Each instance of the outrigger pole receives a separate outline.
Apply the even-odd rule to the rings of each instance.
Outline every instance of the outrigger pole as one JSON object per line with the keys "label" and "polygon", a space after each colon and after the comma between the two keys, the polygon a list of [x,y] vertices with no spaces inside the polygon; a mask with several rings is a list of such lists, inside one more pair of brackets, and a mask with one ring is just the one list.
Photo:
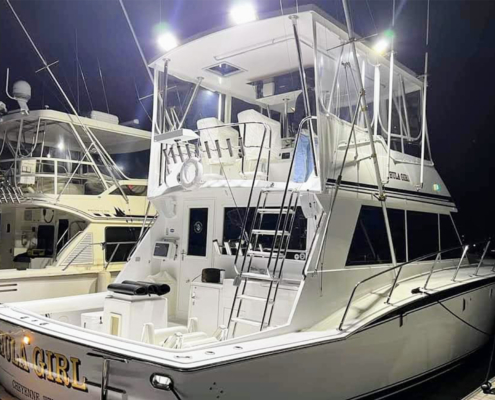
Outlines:
{"label": "outrigger pole", "polygon": [[108,189],[107,183],[100,171],[89,150],[92,146],[97,151],[113,182],[119,190],[124,199],[128,204],[128,198],[119,183],[112,171],[110,163],[119,171],[120,171],[113,161],[102,147],[100,149],[101,144],[91,130],[82,121],[77,111],[51,70],[50,66],[46,61],[29,34],[9,0],[5,0],[29,41],[47,71],[69,106],[71,110],[76,117],[80,125],[85,132],[91,143],[89,148],[85,145],[74,127],[72,127],[76,138],[78,141],[82,149],[84,149],[85,153],[94,165],[96,171],[105,188]]}
{"label": "outrigger pole", "polygon": [[[367,107],[366,94],[364,85],[361,79],[356,79],[359,83],[360,95],[360,101],[369,138],[371,153],[371,158],[373,163],[379,195],[378,196],[378,200],[380,201],[383,213],[392,260],[394,266],[397,264],[388,216],[386,205],[386,196],[384,192],[377,156],[372,130]],[[357,75],[361,76],[359,61],[358,61],[354,35],[353,27],[348,5],[348,0],[342,0],[347,26],[350,45],[354,64],[357,71]],[[389,141],[391,139],[389,135]]]}

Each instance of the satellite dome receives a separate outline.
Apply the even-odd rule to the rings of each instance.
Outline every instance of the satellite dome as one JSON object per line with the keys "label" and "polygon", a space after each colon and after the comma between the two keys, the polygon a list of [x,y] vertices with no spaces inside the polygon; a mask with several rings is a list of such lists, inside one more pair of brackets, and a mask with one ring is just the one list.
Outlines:
{"label": "satellite dome", "polygon": [[27,111],[29,110],[27,103],[31,98],[31,87],[29,83],[21,80],[14,83],[13,86],[13,96],[18,102],[21,109]]}

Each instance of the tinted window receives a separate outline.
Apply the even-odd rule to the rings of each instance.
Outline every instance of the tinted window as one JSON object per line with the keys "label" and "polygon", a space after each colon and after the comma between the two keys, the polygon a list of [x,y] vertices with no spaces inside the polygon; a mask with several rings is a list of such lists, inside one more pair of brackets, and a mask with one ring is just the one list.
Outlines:
{"label": "tinted window", "polygon": [[[461,243],[458,236],[452,219],[450,215],[440,215],[440,235],[441,249],[445,250],[461,246]],[[442,254],[442,259],[457,258],[461,256],[462,250],[458,248],[458,250],[453,251]]]}
{"label": "tinted window", "polygon": [[360,265],[382,263],[391,263],[391,257],[382,210],[380,207],[362,206],[358,219],[348,255],[346,265]]}
{"label": "tinted window", "polygon": [[[116,227],[109,227],[105,229],[105,239],[106,243],[105,250],[105,260],[115,262],[123,262],[127,261],[139,237],[140,228]],[[128,243],[122,243],[124,242],[130,242]]]}
{"label": "tinted window", "polygon": [[405,223],[405,210],[387,209],[389,222],[392,235],[393,243],[395,252],[396,260],[399,263],[407,261],[406,258],[406,246]]}
{"label": "tinted window", "polygon": [[188,242],[187,254],[193,256],[206,257],[208,224],[208,208],[191,208],[189,217]]}
{"label": "tinted window", "polygon": [[[139,185],[121,185],[122,191],[128,196],[146,196],[147,192],[147,186]],[[121,195],[121,193],[120,189],[117,188],[109,194],[113,195]]]}
{"label": "tinted window", "polygon": [[37,249],[41,249],[45,250],[44,256],[50,256],[53,254],[54,244],[54,237],[55,227],[51,225],[41,225],[38,227],[37,238]]}
{"label": "tinted window", "polygon": [[427,213],[412,211],[407,211],[408,233],[408,240],[409,260],[413,260],[422,256],[439,251],[438,220],[438,214]]}
{"label": "tinted window", "polygon": [[[242,227],[245,215],[245,208],[238,208],[231,207],[225,208],[224,217],[223,242],[229,242],[234,255],[236,246],[239,241],[241,235]],[[292,250],[301,251],[306,250],[307,227],[307,221],[300,207],[298,207],[296,213],[288,249]],[[256,227],[265,230],[275,230],[278,218],[278,214],[263,214],[260,226],[260,219],[261,215],[258,215]],[[274,236],[260,235],[256,244],[258,249],[260,245],[264,250],[272,248]],[[254,216],[255,209],[250,207],[247,225],[247,229],[248,235],[251,230]],[[280,223],[279,230],[283,229],[285,222],[285,215],[283,215]],[[286,258],[293,258],[294,252],[289,252]],[[279,236],[275,247],[278,248],[279,242],[281,237]],[[286,230],[290,229],[287,225]]]}

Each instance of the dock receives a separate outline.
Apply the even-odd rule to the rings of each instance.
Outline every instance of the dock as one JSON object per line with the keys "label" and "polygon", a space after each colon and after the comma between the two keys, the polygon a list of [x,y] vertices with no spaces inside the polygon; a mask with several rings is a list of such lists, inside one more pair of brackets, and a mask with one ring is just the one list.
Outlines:
{"label": "dock", "polygon": [[[467,396],[462,399],[463,400],[495,400],[495,393],[493,394],[487,394],[483,393],[482,389],[478,388]],[[492,390],[495,389],[495,377],[490,380],[492,384]]]}

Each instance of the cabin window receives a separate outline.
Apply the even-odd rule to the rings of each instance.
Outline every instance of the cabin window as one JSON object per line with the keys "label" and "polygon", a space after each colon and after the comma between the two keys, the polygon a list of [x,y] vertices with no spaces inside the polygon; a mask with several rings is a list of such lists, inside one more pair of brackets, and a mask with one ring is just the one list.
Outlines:
{"label": "cabin window", "polygon": [[[236,244],[238,244],[240,239],[243,221],[245,216],[245,208],[225,207],[224,212],[223,243],[228,242],[232,250],[232,254],[236,254]],[[291,237],[289,242],[287,258],[292,260],[295,255],[306,250],[307,228],[307,221],[300,207],[297,207],[296,213],[293,227]],[[278,214],[263,214],[263,217],[260,229],[270,230],[274,230],[277,224]],[[264,235],[259,237],[257,245],[265,249],[270,249],[273,243],[273,237]],[[250,208],[247,223],[247,229],[248,235],[251,230],[255,211],[254,207]],[[280,229],[283,228],[285,215],[280,223]],[[223,253],[227,254],[224,248]]]}
{"label": "cabin window", "polygon": [[[441,250],[446,250],[458,247],[462,245],[458,235],[451,215],[440,215],[440,238]],[[463,250],[460,249],[441,254],[443,259],[459,258]]]}
{"label": "cabin window", "polygon": [[37,233],[37,245],[36,250],[44,250],[44,256],[42,252],[41,255],[42,256],[48,257],[53,255],[54,245],[54,241],[55,227],[52,225],[39,225]]}
{"label": "cabin window", "polygon": [[[346,265],[350,266],[355,265],[377,264],[384,263],[391,263],[391,256],[383,214],[381,207],[366,206],[362,206],[358,219],[348,255]],[[399,214],[397,219],[401,219]],[[397,222],[396,226],[400,226]]]}
{"label": "cabin window", "polygon": [[[141,185],[133,185],[129,184],[127,185],[121,185],[122,190],[126,196],[146,196],[147,192],[147,186]],[[121,191],[117,187],[115,190],[110,193],[112,195],[121,195]]]}
{"label": "cabin window", "polygon": [[128,259],[139,237],[140,232],[140,228],[120,227],[109,227],[105,229],[105,240],[106,244],[105,249],[105,260],[108,262],[126,262]]}
{"label": "cabin window", "polygon": [[[408,245],[409,261],[431,253],[435,253],[439,251],[439,239],[438,218],[438,214],[411,211],[407,211],[408,237]],[[434,255],[431,259],[435,259]]]}
{"label": "cabin window", "polygon": [[58,222],[57,246],[57,252],[61,250],[64,245],[68,242],[70,233],[69,230],[69,221],[66,219],[60,219]]}
{"label": "cabin window", "polygon": [[208,208],[190,208],[188,238],[187,255],[194,256],[205,257],[207,249],[208,216]]}
{"label": "cabin window", "polygon": [[405,224],[406,214],[404,210],[392,209],[387,209],[388,216],[392,237],[395,253],[397,263],[407,262],[406,247],[406,233]]}

